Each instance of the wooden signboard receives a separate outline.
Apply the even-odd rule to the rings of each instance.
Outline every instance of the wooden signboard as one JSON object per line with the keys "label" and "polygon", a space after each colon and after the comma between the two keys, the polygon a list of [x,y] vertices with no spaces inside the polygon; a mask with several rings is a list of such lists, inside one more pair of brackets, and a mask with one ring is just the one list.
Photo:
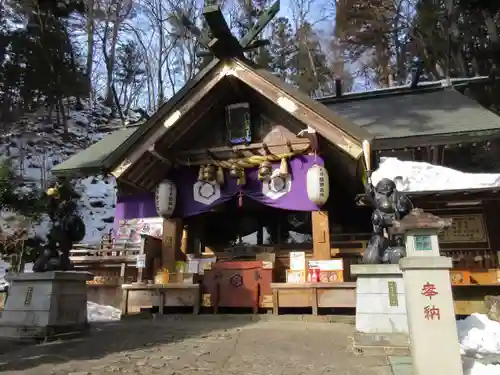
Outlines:
{"label": "wooden signboard", "polygon": [[439,215],[442,217],[452,218],[453,220],[451,227],[439,234],[439,239],[440,243],[469,243],[488,242],[488,237],[484,220],[482,214],[469,214],[465,215]]}

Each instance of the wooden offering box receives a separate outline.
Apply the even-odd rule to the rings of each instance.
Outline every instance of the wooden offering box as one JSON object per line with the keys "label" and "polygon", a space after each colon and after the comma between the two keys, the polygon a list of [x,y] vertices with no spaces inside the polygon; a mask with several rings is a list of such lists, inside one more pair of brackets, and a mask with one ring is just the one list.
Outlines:
{"label": "wooden offering box", "polygon": [[227,261],[213,264],[211,269],[205,272],[203,279],[203,291],[210,295],[210,302],[214,309],[214,313],[217,313],[219,307],[243,308],[252,308],[253,312],[257,313],[260,306],[264,305],[265,301],[269,300],[272,294],[271,287],[273,269],[272,263],[263,261]]}

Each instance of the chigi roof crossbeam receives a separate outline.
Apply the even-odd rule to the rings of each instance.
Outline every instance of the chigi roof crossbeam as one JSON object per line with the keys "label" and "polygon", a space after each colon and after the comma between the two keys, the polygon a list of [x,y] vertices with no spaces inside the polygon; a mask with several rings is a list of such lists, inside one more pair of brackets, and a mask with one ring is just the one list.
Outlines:
{"label": "chigi roof crossbeam", "polygon": [[206,49],[198,52],[197,56],[213,56],[221,60],[236,57],[243,57],[244,52],[252,50],[270,44],[269,40],[257,39],[258,36],[280,10],[280,2],[277,0],[273,5],[262,13],[259,19],[243,38],[239,40],[234,36],[227,23],[219,5],[211,5],[204,8],[203,15],[206,21],[210,31],[206,33],[201,31],[185,14],[181,16],[181,22],[199,42]]}

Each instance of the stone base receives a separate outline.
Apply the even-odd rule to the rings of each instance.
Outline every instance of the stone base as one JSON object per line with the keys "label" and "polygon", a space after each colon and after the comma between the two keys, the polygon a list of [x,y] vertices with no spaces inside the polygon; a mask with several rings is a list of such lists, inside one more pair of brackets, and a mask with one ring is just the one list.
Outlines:
{"label": "stone base", "polygon": [[85,332],[88,328],[87,315],[86,281],[90,280],[94,277],[88,272],[60,271],[53,271],[42,273],[28,273],[16,275],[8,279],[10,283],[8,295],[0,321],[0,337],[14,339],[43,339],[55,336]]}
{"label": "stone base", "polygon": [[386,334],[401,333],[408,334],[408,324],[406,310],[406,305],[402,272],[397,264],[382,264],[378,265],[351,265],[351,275],[357,276],[356,285],[356,327],[357,331],[363,333]]}
{"label": "stone base", "polygon": [[402,333],[377,334],[375,333],[359,333],[359,332],[354,335],[354,348],[358,351],[364,354],[379,355],[387,355],[406,356],[410,355],[410,343],[408,334]]}

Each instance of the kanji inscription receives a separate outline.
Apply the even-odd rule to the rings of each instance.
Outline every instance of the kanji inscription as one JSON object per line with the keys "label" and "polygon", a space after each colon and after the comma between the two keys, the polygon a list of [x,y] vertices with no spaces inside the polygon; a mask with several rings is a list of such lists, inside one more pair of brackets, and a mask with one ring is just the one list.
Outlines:
{"label": "kanji inscription", "polygon": [[424,307],[424,316],[426,320],[440,320],[440,309],[438,308],[434,305],[428,305]]}
{"label": "kanji inscription", "polygon": [[[427,320],[440,320],[440,309],[434,305],[426,305],[424,308],[424,318]],[[421,294],[425,297],[429,298],[430,301],[433,297],[439,294],[435,285],[429,282],[425,283],[421,290]]]}
{"label": "kanji inscription", "polygon": [[435,285],[428,282],[427,283],[423,285],[421,293],[423,296],[427,297],[431,300],[433,296],[435,296],[438,294],[437,289]]}
{"label": "kanji inscription", "polygon": [[439,243],[465,243],[488,242],[488,238],[482,214],[471,214],[467,215],[448,216],[453,219],[452,225],[439,234]]}

